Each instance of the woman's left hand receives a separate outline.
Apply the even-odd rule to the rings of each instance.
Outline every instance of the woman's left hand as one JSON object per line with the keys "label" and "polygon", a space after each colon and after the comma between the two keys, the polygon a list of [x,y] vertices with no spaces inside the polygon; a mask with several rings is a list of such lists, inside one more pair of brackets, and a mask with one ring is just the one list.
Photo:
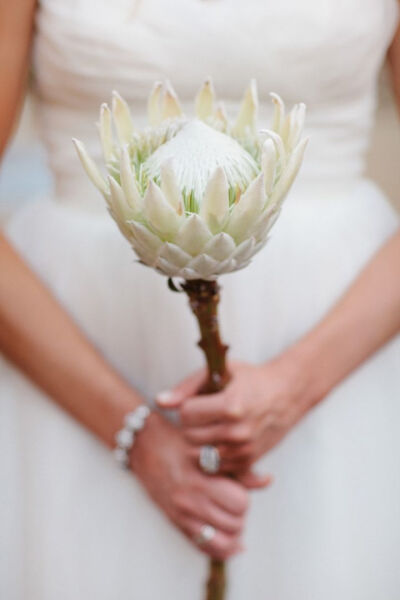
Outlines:
{"label": "woman's left hand", "polygon": [[307,398],[307,381],[302,369],[291,360],[280,357],[266,364],[257,366],[241,362],[233,362],[228,365],[232,377],[226,388],[219,393],[207,395],[195,395],[206,376],[206,371],[202,370],[189,377],[171,391],[160,393],[157,398],[160,407],[179,408],[182,426],[186,437],[193,445],[193,458],[198,459],[201,445],[212,445],[218,448],[221,459],[220,471],[237,475],[249,473],[250,466],[266,452],[276,445],[307,411],[313,403]]}

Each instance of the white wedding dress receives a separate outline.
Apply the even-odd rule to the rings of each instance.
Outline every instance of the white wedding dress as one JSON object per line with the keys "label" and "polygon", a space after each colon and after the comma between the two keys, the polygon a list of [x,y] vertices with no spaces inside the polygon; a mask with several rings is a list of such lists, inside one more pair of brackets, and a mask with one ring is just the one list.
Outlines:
{"label": "white wedding dress", "polygon": [[[303,100],[308,106],[307,128],[311,139],[301,172],[268,245],[246,270],[223,277],[222,326],[233,357],[256,362],[272,358],[314,325],[342,293],[370,257],[397,227],[397,217],[380,190],[363,176],[365,154],[374,113],[377,75],[397,25],[397,0],[173,0],[41,0],[38,12],[32,60],[42,133],[55,179],[54,195],[17,210],[6,229],[7,235],[96,345],[121,373],[151,400],[155,393],[172,385],[203,363],[195,344],[198,334],[185,297],[168,291],[165,278],[135,262],[133,253],[106,211],[103,200],[86,178],[70,140],[74,135],[85,141],[93,156],[100,153],[95,123],[98,107],[116,88],[131,104],[137,125],[143,125],[147,95],[155,79],[170,78],[187,108],[204,78],[210,74],[232,115],[250,78],[257,77],[260,96],[260,126],[270,123],[269,91],[277,91],[289,104]],[[201,600],[207,562],[161,515],[132,476],[118,470],[109,451],[4,360],[0,365],[0,470],[0,597],[5,600],[157,600]],[[264,458],[259,468],[274,473],[276,482],[271,489],[254,494],[246,532],[246,552],[231,562],[229,600],[398,600],[400,587],[399,551],[400,535],[400,356],[398,339],[385,347],[340,386],[295,428],[282,444]]]}

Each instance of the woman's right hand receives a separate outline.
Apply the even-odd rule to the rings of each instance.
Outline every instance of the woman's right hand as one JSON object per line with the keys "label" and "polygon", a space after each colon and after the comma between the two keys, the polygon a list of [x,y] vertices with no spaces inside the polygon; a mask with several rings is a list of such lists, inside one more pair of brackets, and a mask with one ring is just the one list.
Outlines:
{"label": "woman's right hand", "polygon": [[[132,469],[154,501],[167,516],[198,549],[215,558],[225,559],[242,550],[241,536],[249,503],[249,493],[240,483],[221,476],[207,476],[198,469],[190,458],[190,450],[179,429],[167,421],[159,414],[153,413],[148,419],[144,430],[138,435],[132,451],[131,464]],[[212,540],[206,544],[199,546],[195,541],[205,523],[212,526],[217,530]]]}

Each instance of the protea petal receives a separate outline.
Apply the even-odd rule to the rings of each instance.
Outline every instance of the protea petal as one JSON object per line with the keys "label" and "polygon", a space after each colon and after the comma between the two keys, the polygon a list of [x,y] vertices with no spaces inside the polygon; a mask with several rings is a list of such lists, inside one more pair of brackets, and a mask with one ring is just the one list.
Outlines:
{"label": "protea petal", "polygon": [[308,142],[308,138],[304,138],[296,147],[291,154],[288,164],[278,181],[270,198],[268,203],[268,207],[271,207],[281,203],[288,192],[298,172],[301,165],[306,147]]}
{"label": "protea petal", "polygon": [[126,147],[124,147],[121,152],[120,167],[121,186],[126,198],[127,203],[131,208],[135,216],[137,216],[143,211],[143,200],[139,192],[134,174],[133,174],[128,151]]}
{"label": "protea petal", "polygon": [[167,159],[161,166],[161,190],[171,206],[172,206],[179,215],[184,214],[184,201],[175,175],[173,159]]}
{"label": "protea petal", "polygon": [[174,241],[174,243],[192,256],[199,254],[203,249],[206,244],[211,237],[211,234],[203,219],[198,214],[191,214],[184,222]]}
{"label": "protea petal", "polygon": [[253,255],[254,249],[256,242],[254,237],[250,237],[242,242],[235,250],[232,256],[237,262],[237,263],[241,263],[246,261]]}
{"label": "protea petal", "polygon": [[272,206],[265,210],[264,212],[255,224],[252,229],[252,233],[257,243],[265,238],[268,233],[276,221],[280,213],[280,206]]}
{"label": "protea petal", "polygon": [[107,104],[103,103],[101,106],[100,110],[99,129],[102,148],[105,162],[107,163],[111,161],[113,157],[113,146],[112,125],[111,112]]}
{"label": "protea petal", "polygon": [[165,259],[159,256],[158,256],[156,260],[156,267],[169,277],[175,277],[179,276],[180,270],[177,266],[171,263]]}
{"label": "protea petal", "polygon": [[228,124],[228,118],[225,106],[223,102],[218,102],[217,108],[215,114],[216,119],[221,123],[223,131],[224,130],[225,130]]}
{"label": "protea petal", "polygon": [[247,131],[255,132],[258,107],[258,98],[256,81],[253,79],[245,93],[236,121],[233,128],[233,134],[239,137],[246,135]]}
{"label": "protea petal", "polygon": [[200,254],[200,255],[192,259],[188,266],[190,268],[194,270],[199,274],[200,278],[206,279],[217,270],[219,264],[216,260],[209,256],[204,254]]}
{"label": "protea petal", "polygon": [[88,176],[92,182],[99,190],[103,194],[108,194],[108,187],[105,180],[97,166],[93,160],[89,155],[83,143],[75,138],[72,139],[80,160]]}
{"label": "protea petal", "polygon": [[270,96],[274,104],[274,113],[272,126],[272,130],[281,135],[281,129],[285,116],[285,109],[284,104],[282,98],[278,94],[274,93],[270,93]]}
{"label": "protea petal", "polygon": [[158,234],[167,239],[174,235],[178,230],[180,225],[181,219],[174,208],[172,208],[159,187],[151,180],[144,198],[144,214],[150,225]]}
{"label": "protea petal", "polygon": [[268,196],[273,189],[275,178],[275,174],[277,159],[276,147],[272,139],[267,139],[264,143],[262,151],[261,164],[264,177],[265,191]]}
{"label": "protea petal", "polygon": [[212,257],[218,261],[222,261],[225,260],[231,256],[235,250],[236,246],[234,241],[230,235],[225,232],[221,232],[213,237],[204,247],[203,252]]}
{"label": "protea petal", "polygon": [[109,183],[110,193],[106,198],[110,212],[121,232],[131,243],[132,241],[132,233],[128,221],[133,218],[132,211],[126,203],[123,192],[119,184],[109,175]]}
{"label": "protea petal", "polygon": [[160,104],[161,104],[161,92],[163,87],[161,82],[155,82],[152,90],[149,96],[147,109],[149,122],[152,127],[156,127],[160,124],[162,120]]}
{"label": "protea petal", "polygon": [[202,120],[206,120],[208,118],[213,115],[214,106],[215,94],[211,78],[208,78],[204,83],[198,93],[196,97],[195,104],[195,113],[198,118]]}
{"label": "protea petal", "polygon": [[280,162],[282,170],[285,166],[287,161],[287,156],[285,147],[284,142],[281,136],[274,131],[267,129],[262,129],[261,132],[269,137],[274,142],[278,159]]}
{"label": "protea petal", "polygon": [[166,241],[163,245],[160,251],[159,256],[166,260],[170,263],[175,265],[178,268],[182,268],[186,266],[192,258],[191,255],[186,252],[179,247],[175,244]]}
{"label": "protea petal", "polygon": [[290,130],[288,136],[287,143],[287,147],[290,151],[297,145],[300,139],[303,129],[305,120],[306,108],[305,103],[301,103],[294,106],[291,115]]}
{"label": "protea petal", "polygon": [[237,204],[234,205],[226,231],[239,243],[245,239],[251,229],[252,226],[259,217],[265,204],[264,177],[262,172],[250,185],[246,192],[242,196]]}
{"label": "protea petal", "polygon": [[151,232],[147,227],[142,224],[135,221],[130,221],[129,225],[132,230],[135,240],[139,243],[141,247],[149,249],[148,250],[153,257],[159,250],[162,245],[162,242],[159,237]]}
{"label": "protea petal", "polygon": [[134,129],[129,107],[123,98],[115,91],[113,91],[112,100],[112,111],[115,125],[119,141],[122,145],[130,142]]}
{"label": "protea petal", "polygon": [[162,118],[165,119],[178,117],[182,116],[182,112],[177,95],[169,81],[168,83],[167,81],[162,104]]}
{"label": "protea petal", "polygon": [[227,179],[224,170],[219,166],[214,172],[209,181],[206,188],[201,206],[200,213],[212,233],[216,233],[221,230],[227,219],[229,212],[229,191]]}

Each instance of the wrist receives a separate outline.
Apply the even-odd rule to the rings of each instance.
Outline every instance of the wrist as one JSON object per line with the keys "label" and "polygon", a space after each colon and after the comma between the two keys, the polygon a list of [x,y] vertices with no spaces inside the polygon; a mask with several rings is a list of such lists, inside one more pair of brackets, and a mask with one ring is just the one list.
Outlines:
{"label": "wrist", "polygon": [[325,391],[324,383],[321,379],[312,349],[301,343],[297,343],[286,350],[274,360],[280,372],[280,378],[284,383],[286,390],[286,395],[291,398],[294,404],[298,406],[301,412],[305,413],[319,403],[326,394],[328,390]]}
{"label": "wrist", "polygon": [[334,387],[335,383],[327,366],[327,362],[323,348],[320,347],[315,340],[310,337],[305,337],[286,350],[280,358],[286,363],[288,370],[292,372],[294,378],[297,383],[297,388],[301,397],[301,401],[310,409],[321,401],[329,392]]}
{"label": "wrist", "polygon": [[118,376],[112,376],[107,382],[103,382],[102,388],[98,393],[98,402],[96,406],[97,417],[94,421],[93,426],[93,430],[104,443],[111,448],[115,448],[115,437],[118,431],[123,427],[125,417],[143,402],[143,398],[123,380]]}

